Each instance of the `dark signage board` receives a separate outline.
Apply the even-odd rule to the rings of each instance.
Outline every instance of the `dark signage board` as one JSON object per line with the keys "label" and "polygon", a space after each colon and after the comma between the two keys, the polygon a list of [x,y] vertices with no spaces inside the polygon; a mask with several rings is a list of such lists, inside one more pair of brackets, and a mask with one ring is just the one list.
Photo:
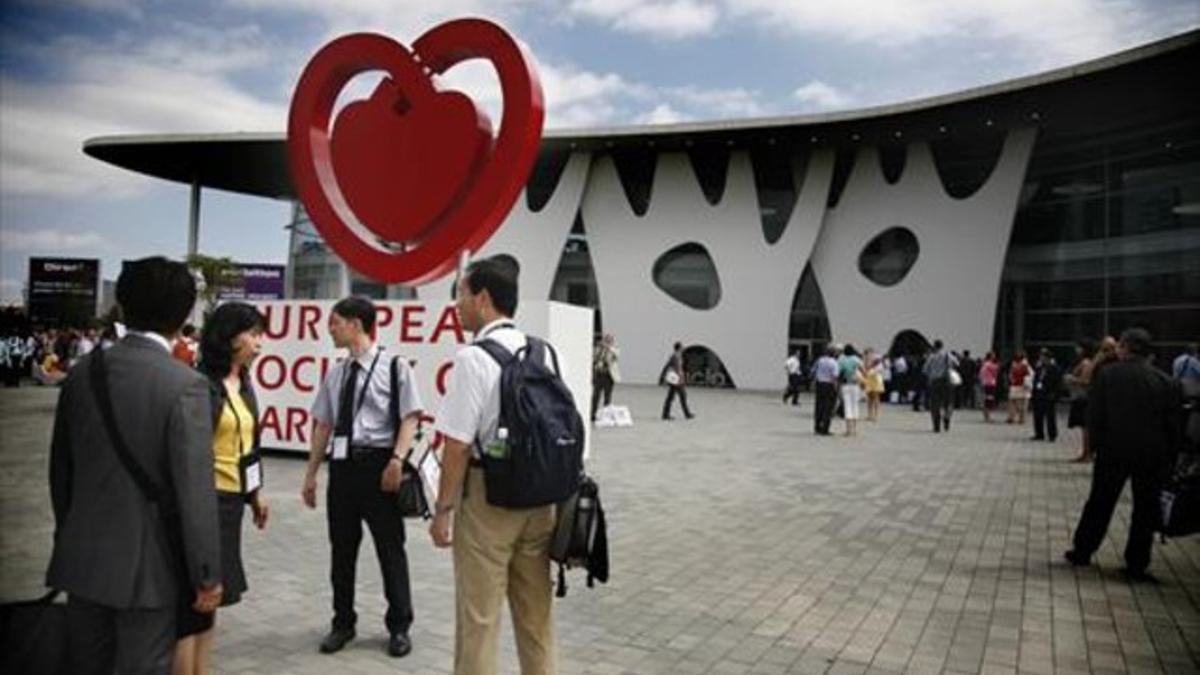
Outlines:
{"label": "dark signage board", "polygon": [[31,321],[37,325],[72,327],[83,327],[96,317],[99,277],[99,259],[53,258],[29,258],[28,309]]}
{"label": "dark signage board", "polygon": [[285,299],[285,266],[269,264],[238,264],[225,275],[218,294],[218,300],[266,301]]}

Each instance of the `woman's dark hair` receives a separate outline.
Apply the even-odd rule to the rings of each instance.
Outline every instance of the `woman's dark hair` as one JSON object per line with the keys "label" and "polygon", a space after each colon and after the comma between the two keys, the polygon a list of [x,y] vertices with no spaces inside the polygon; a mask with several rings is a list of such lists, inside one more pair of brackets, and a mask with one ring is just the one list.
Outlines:
{"label": "woman's dark hair", "polygon": [[1089,359],[1094,358],[1097,348],[1097,344],[1092,339],[1084,339],[1076,342],[1081,354],[1081,357]]}
{"label": "woman's dark hair", "polygon": [[843,349],[843,354],[847,356],[856,356],[858,355],[854,347],[850,344],[846,344]]}
{"label": "woman's dark hair", "polygon": [[488,291],[495,309],[504,316],[511,317],[515,315],[518,298],[518,288],[517,281],[518,271],[511,256],[495,256],[473,261],[467,268],[465,281],[472,294],[479,294],[484,288]]}
{"label": "woman's dark hair", "polygon": [[240,302],[228,302],[218,307],[207,320],[203,328],[199,348],[199,368],[211,377],[222,378],[229,374],[231,368],[234,349],[234,341],[239,334],[251,330],[265,330],[266,318],[258,309],[251,305]]}
{"label": "woman's dark hair", "polygon": [[376,316],[376,310],[374,304],[366,298],[359,296],[351,296],[338,301],[331,311],[346,320],[359,320],[365,333],[370,334],[374,332]]}
{"label": "woman's dark hair", "polygon": [[191,312],[196,299],[195,281],[191,272],[184,263],[158,256],[125,262],[117,281],[116,296],[129,328],[138,331],[150,331],[164,335],[174,335]]}

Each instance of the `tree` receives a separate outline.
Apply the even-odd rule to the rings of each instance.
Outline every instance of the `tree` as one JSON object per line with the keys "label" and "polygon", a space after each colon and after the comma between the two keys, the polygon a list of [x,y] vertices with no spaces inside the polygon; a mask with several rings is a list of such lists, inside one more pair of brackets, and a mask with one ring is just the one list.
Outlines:
{"label": "tree", "polygon": [[229,279],[234,276],[233,272],[237,269],[236,263],[229,257],[213,257],[200,254],[192,254],[187,257],[186,261],[188,266],[199,273],[203,280],[203,286],[198,289],[198,295],[204,306],[204,314],[206,318],[215,308],[221,292],[228,286]]}

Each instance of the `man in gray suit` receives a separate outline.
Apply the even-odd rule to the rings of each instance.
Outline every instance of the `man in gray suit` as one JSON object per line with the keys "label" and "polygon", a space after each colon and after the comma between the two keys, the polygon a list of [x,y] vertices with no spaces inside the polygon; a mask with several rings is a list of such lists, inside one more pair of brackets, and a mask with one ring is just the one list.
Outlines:
{"label": "man in gray suit", "polygon": [[50,461],[50,487],[56,526],[53,551],[46,578],[47,585],[69,593],[70,662],[74,673],[170,673],[177,612],[185,601],[201,612],[212,612],[221,597],[217,512],[212,454],[212,418],[206,378],[172,358],[169,345],[195,303],[195,283],[186,265],[159,257],[125,263],[116,291],[130,333],[102,355],[116,426],[133,461],[160,490],[180,516],[168,523],[125,467],[111,441],[93,388],[91,364],[100,352],[90,354],[71,370],[63,385],[57,407]]}

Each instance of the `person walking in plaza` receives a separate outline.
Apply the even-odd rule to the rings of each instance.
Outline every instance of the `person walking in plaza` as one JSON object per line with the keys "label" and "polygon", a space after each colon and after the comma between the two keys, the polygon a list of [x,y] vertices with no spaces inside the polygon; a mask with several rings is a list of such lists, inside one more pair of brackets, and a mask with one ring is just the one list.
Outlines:
{"label": "person walking in plaza", "polygon": [[1023,351],[1017,351],[1008,369],[1008,415],[1005,423],[1015,423],[1023,426],[1025,419],[1025,414],[1030,391],[1032,371]]}
{"label": "person walking in plaza", "polygon": [[[456,354],[445,396],[438,411],[436,427],[445,440],[440,487],[430,534],[435,547],[452,547],[455,583],[455,626],[454,671],[457,675],[493,675],[499,671],[498,644],[504,599],[508,598],[521,673],[528,675],[549,675],[557,669],[549,547],[555,523],[554,505],[517,509],[504,508],[488,504],[481,451],[500,440],[501,367],[484,349],[469,344]],[[518,291],[515,271],[498,259],[486,258],[471,263],[457,285],[456,308],[462,326],[474,334],[476,343],[491,339],[513,354],[528,341],[512,320],[517,306]],[[545,351],[548,363],[554,358],[552,348]]]}
{"label": "person walking in plaza", "polygon": [[610,406],[614,387],[619,380],[618,362],[619,358],[619,351],[615,346],[615,339],[612,334],[605,334],[601,340],[597,342],[593,354],[593,383],[591,413],[591,421],[596,422],[598,406],[602,394],[605,407]]}
{"label": "person walking in plaza", "polygon": [[891,364],[892,380],[892,385],[897,393],[897,402],[902,404],[907,403],[910,389],[909,382],[909,367],[908,362],[905,356],[902,352],[897,352],[893,358]]}
{"label": "person walking in plaza", "polygon": [[1080,462],[1090,461],[1091,457],[1086,426],[1086,414],[1088,395],[1094,364],[1095,346],[1087,340],[1078,342],[1076,348],[1077,360],[1070,373],[1063,377],[1068,390],[1070,401],[1068,416],[1068,428],[1080,428],[1081,452],[1071,461]]}
{"label": "person walking in plaza", "polygon": [[115,294],[126,315],[130,334],[110,350],[94,350],[69,372],[59,397],[50,452],[50,490],[55,529],[46,585],[68,593],[69,660],[71,673],[171,673],[178,612],[187,607],[203,613],[214,611],[222,597],[217,501],[213,478],[212,429],[208,383],[202,375],[170,357],[170,344],[196,301],[194,278],[184,264],[156,256],[124,263]]}
{"label": "person walking in plaza", "polygon": [[961,378],[961,385],[956,388],[956,407],[961,408],[974,409],[977,405],[976,390],[978,383],[979,362],[972,357],[970,350],[963,350],[957,369]]}
{"label": "person walking in plaza", "polygon": [[865,353],[864,360],[864,389],[868,406],[867,419],[872,422],[876,422],[879,416],[880,402],[885,390],[884,372],[883,361],[869,348]]}
{"label": "person walking in plaza", "polygon": [[397,356],[387,357],[374,340],[376,307],[363,297],[349,297],[335,303],[327,325],[335,346],[349,351],[348,357],[332,367],[321,386],[311,412],[315,421],[307,468],[301,493],[304,504],[315,509],[319,468],[328,453],[330,467],[326,509],[331,547],[331,576],[334,614],[331,629],[319,646],[322,653],[337,652],[355,637],[357,615],[354,609],[356,564],[365,520],[373,538],[388,606],[384,620],[389,636],[387,653],[400,658],[412,650],[409,631],[414,618],[403,521],[396,495],[407,453],[412,447],[422,405],[408,360]]}
{"label": "person walking in plaza", "polygon": [[1154,531],[1159,519],[1159,490],[1172,468],[1180,441],[1179,416],[1181,401],[1177,384],[1150,364],[1151,336],[1145,329],[1135,328],[1121,333],[1120,360],[1095,374],[1090,388],[1087,415],[1089,442],[1095,458],[1091,488],[1073,538],[1073,548],[1063,555],[1074,566],[1087,566],[1106,534],[1115,506],[1127,480],[1132,480],[1133,508],[1124,555],[1126,566],[1123,572],[1129,580],[1153,579],[1148,573]]}
{"label": "person walking in plaza", "polygon": [[803,381],[801,355],[800,349],[797,349],[785,359],[784,367],[787,379],[787,387],[783,395],[783,402],[787,404],[790,400],[791,405],[795,406],[799,405],[798,397],[803,386]]}
{"label": "person walking in plaza", "polygon": [[838,394],[839,365],[836,358],[838,353],[836,347],[830,345],[825,351],[815,362],[812,369],[812,378],[815,383],[814,429],[815,435],[830,436],[830,428]]}
{"label": "person walking in plaza", "polygon": [[998,399],[999,365],[994,352],[989,351],[979,369],[978,377],[983,393],[983,417],[986,424],[991,422],[990,412],[995,409]]}
{"label": "person walking in plaza", "polygon": [[934,433],[950,430],[950,424],[953,407],[954,386],[951,380],[951,370],[959,364],[953,355],[944,349],[942,341],[938,339],[932,344],[932,350],[923,367],[928,394],[928,404]]}
{"label": "person walking in plaza", "polygon": [[[238,603],[247,586],[241,555],[241,532],[244,509],[249,504],[256,527],[265,528],[270,513],[262,488],[262,471],[258,440],[258,408],[249,369],[259,352],[266,319],[254,306],[239,302],[229,302],[217,308],[205,324],[199,351],[199,369],[209,380],[211,410],[215,433],[212,444],[221,554],[222,608]],[[188,610],[181,615],[177,631],[180,638],[176,645],[174,671],[176,675],[203,675],[207,673],[214,639],[215,612],[204,614]]]}
{"label": "person walking in plaza", "polygon": [[860,402],[863,395],[863,384],[865,380],[863,361],[851,344],[846,344],[843,348],[841,356],[838,360],[841,399],[844,417],[844,427],[843,436],[849,437],[856,434],[857,422],[861,417]]}
{"label": "person walking in plaza", "polygon": [[1055,443],[1058,434],[1057,421],[1057,401],[1063,378],[1061,370],[1048,349],[1041,349],[1037,367],[1034,373],[1031,395],[1031,405],[1033,413],[1034,434],[1031,440],[1047,440]]}
{"label": "person walking in plaza", "polygon": [[668,392],[662,407],[662,420],[669,420],[674,419],[671,415],[672,404],[676,396],[678,396],[681,408],[686,418],[691,420],[694,416],[688,407],[686,391],[686,371],[684,365],[683,343],[676,342],[662,373],[661,380],[667,384]]}

